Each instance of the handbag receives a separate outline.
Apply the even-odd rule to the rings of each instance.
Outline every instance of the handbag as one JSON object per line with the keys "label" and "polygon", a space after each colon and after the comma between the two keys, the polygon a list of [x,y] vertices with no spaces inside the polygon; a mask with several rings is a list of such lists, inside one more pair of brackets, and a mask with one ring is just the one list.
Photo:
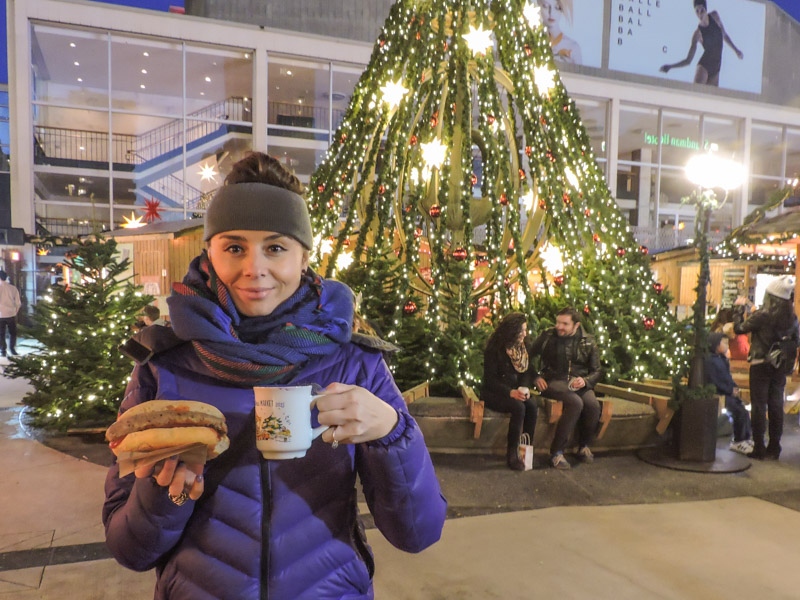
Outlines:
{"label": "handbag", "polygon": [[523,463],[526,471],[533,469],[533,451],[534,449],[529,434],[523,433],[520,438],[520,442],[518,448],[518,454],[520,459]]}

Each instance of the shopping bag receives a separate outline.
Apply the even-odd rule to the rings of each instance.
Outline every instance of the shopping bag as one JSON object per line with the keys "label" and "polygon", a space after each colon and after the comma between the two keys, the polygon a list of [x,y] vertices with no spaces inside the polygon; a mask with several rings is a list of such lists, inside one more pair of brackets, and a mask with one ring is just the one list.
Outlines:
{"label": "shopping bag", "polygon": [[526,470],[533,470],[533,448],[532,441],[527,433],[522,434],[518,448],[518,454],[520,459],[524,464]]}

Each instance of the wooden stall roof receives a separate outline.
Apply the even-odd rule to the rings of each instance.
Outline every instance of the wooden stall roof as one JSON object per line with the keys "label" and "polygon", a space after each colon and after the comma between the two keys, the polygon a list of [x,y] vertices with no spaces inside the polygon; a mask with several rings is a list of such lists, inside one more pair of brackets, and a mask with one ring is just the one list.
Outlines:
{"label": "wooden stall roof", "polygon": [[160,221],[148,224],[143,227],[128,229],[119,229],[110,232],[110,236],[114,238],[128,238],[135,237],[137,241],[149,238],[156,239],[172,239],[180,236],[190,231],[203,227],[204,223],[203,219],[184,219],[186,220],[168,221]]}

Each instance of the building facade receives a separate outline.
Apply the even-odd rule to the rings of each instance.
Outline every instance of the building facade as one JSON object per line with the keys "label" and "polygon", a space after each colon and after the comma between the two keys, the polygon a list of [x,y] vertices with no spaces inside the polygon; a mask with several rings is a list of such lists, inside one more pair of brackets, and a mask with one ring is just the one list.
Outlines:
{"label": "building facade", "polygon": [[[56,0],[8,0],[10,133],[11,225],[30,234],[77,235],[97,229],[113,229],[136,218],[183,219],[202,215],[205,203],[232,163],[250,149],[264,150],[278,157],[305,182],[324,156],[373,46],[362,40],[376,37],[386,0],[367,1],[361,14],[344,15],[359,26],[349,27],[328,13],[343,3],[311,2],[289,3],[187,1],[187,16],[89,2]],[[657,63],[643,66],[635,61],[648,51],[648,37],[660,30],[657,18],[666,19],[663,29],[684,15],[669,13],[660,0],[575,0],[571,33],[581,41],[583,64],[560,63],[562,80],[576,102],[611,191],[641,242],[654,249],[679,245],[692,235],[694,209],[681,202],[692,190],[683,169],[691,155],[711,148],[744,164],[749,177],[714,216],[713,230],[722,236],[800,172],[800,68],[794,57],[800,55],[800,25],[772,4],[761,0],[733,0],[741,7],[719,3],[728,34],[739,45],[752,38],[740,65],[730,49],[725,49],[719,87],[691,82],[694,65],[661,74]],[[667,63],[684,57],[697,21],[691,10],[675,44],[664,42],[657,49]],[[26,265],[28,295],[36,297],[36,273],[48,263],[28,247],[19,249]],[[304,22],[307,30],[339,35],[335,37],[298,32]],[[282,16],[274,12],[277,6],[286,7]]]}

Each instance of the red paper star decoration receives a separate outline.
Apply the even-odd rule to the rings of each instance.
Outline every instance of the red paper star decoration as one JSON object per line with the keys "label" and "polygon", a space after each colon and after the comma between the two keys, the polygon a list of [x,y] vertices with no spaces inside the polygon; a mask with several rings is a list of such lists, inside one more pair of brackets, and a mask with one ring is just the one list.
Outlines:
{"label": "red paper star decoration", "polygon": [[145,202],[146,207],[144,216],[144,220],[148,223],[152,223],[157,219],[162,219],[161,215],[160,200],[154,199],[146,199]]}

